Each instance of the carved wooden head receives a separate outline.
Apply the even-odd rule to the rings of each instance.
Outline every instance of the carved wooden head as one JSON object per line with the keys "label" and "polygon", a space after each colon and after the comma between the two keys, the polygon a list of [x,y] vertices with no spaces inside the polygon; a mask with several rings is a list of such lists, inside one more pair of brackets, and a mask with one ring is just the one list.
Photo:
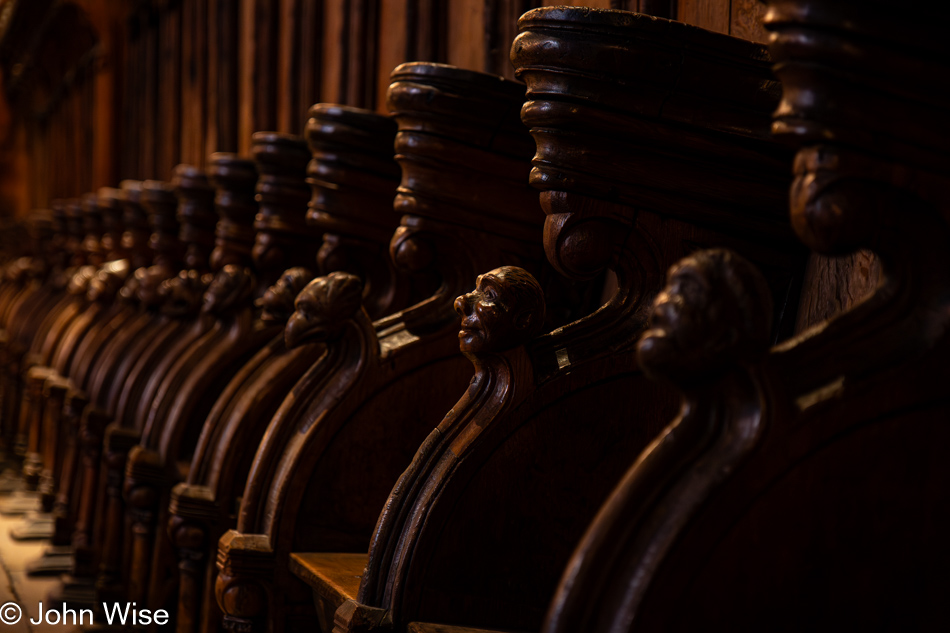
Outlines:
{"label": "carved wooden head", "polygon": [[639,360],[644,371],[653,378],[667,380],[682,386],[691,384],[734,364],[751,362],[758,359],[768,348],[772,313],[770,292],[764,278],[754,266],[733,252],[722,249],[711,249],[698,252],[681,260],[669,270],[665,287],[654,300],[649,329],[642,336],[637,346]]}
{"label": "carved wooden head", "polygon": [[314,277],[314,273],[304,267],[295,267],[284,271],[274,285],[270,286],[263,296],[258,301],[263,310],[261,318],[264,322],[275,324],[280,323],[286,323],[294,311],[295,298]]}
{"label": "carved wooden head", "polygon": [[462,317],[461,328],[459,332],[460,350],[465,353],[501,352],[521,344],[538,334],[544,320],[545,305],[543,291],[533,276],[521,268],[504,265],[478,277],[475,290],[457,298],[454,305],[457,313]]}
{"label": "carved wooden head", "polygon": [[[210,282],[210,275],[203,275],[193,269],[180,271],[177,277],[164,280],[159,287],[158,292],[159,298],[162,302],[161,309],[162,313],[171,316],[180,317],[196,313],[201,305],[203,296]],[[142,301],[147,304],[150,297],[143,297]]]}
{"label": "carved wooden head", "polygon": [[89,301],[98,302],[106,304],[112,302],[129,276],[129,262],[125,260],[116,260],[103,265],[88,284],[87,297]]}
{"label": "carved wooden head", "polygon": [[255,277],[251,270],[241,266],[228,264],[216,273],[203,298],[202,312],[221,315],[225,312],[249,303],[250,298],[256,283]]}
{"label": "carved wooden head", "polygon": [[288,348],[293,348],[305,342],[327,341],[340,336],[346,322],[361,309],[362,293],[362,282],[355,276],[347,273],[336,272],[318,278],[309,283],[297,297],[295,303],[295,311],[288,321],[285,330],[285,343]]}

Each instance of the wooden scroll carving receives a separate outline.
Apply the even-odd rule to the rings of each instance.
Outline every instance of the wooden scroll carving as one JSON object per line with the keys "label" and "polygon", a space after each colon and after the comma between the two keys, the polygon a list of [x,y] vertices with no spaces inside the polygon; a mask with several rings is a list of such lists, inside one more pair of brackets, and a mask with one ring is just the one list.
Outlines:
{"label": "wooden scroll carving", "polygon": [[544,631],[760,630],[780,625],[790,630],[839,630],[886,626],[938,630],[949,623],[938,596],[944,591],[947,554],[942,535],[950,524],[945,486],[948,401],[946,396],[948,204],[945,116],[950,106],[947,90],[930,91],[928,78],[946,73],[948,48],[936,25],[947,17],[945,7],[930,15],[884,12],[857,2],[827,3],[803,1],[771,2],[764,22],[773,33],[772,50],[784,91],[772,130],[799,147],[791,193],[791,222],[802,241],[819,252],[838,255],[866,247],[881,258],[884,276],[874,295],[847,311],[766,352],[762,336],[768,312],[754,275],[733,255],[714,253],[686,260],[671,271],[668,290],[657,298],[653,327],[639,343],[643,367],[675,383],[684,394],[681,414],[633,464],[589,529],[566,569]]}

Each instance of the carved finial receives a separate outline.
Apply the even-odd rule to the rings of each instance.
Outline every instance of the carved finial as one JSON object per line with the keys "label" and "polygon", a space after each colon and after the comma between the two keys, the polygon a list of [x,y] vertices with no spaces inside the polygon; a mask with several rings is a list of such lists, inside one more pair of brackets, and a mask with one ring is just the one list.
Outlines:
{"label": "carved finial", "polygon": [[110,187],[102,187],[97,191],[96,201],[102,224],[101,246],[107,262],[127,257],[127,252],[121,245],[123,232],[125,228],[124,224],[122,202],[124,197],[121,190]]}
{"label": "carved finial", "polygon": [[82,224],[84,235],[81,248],[85,255],[86,259],[85,263],[97,266],[104,263],[106,254],[102,245],[103,228],[101,211],[96,194],[88,193],[81,198],[80,206],[82,217]]}
{"label": "carved finial", "polygon": [[698,252],[681,260],[669,270],[665,287],[654,300],[649,329],[642,336],[637,346],[639,361],[644,371],[653,378],[670,381],[685,388],[736,364],[744,364],[758,360],[768,348],[771,328],[772,304],[768,286],[757,268],[733,252],[722,249],[711,249]]}
{"label": "carved finial", "polygon": [[255,239],[254,222],[258,207],[255,197],[257,174],[253,160],[229,153],[213,153],[209,159],[208,175],[216,190],[215,207],[219,217],[215,231],[215,247],[211,255],[210,262],[212,270],[218,271],[228,265],[253,266],[253,261],[251,255]]}
{"label": "carved finial", "polygon": [[314,273],[304,267],[296,267],[284,271],[278,280],[265,293],[257,302],[263,309],[261,320],[270,324],[286,323],[294,311],[295,298],[314,277]]}
{"label": "carved finial", "polygon": [[307,222],[329,233],[351,237],[367,237],[376,243],[387,244],[393,230],[398,224],[399,216],[393,212],[392,206],[400,178],[400,169],[393,157],[393,142],[397,129],[395,119],[371,111],[330,104],[315,104],[310,110],[305,134],[313,157],[307,167],[307,181],[312,189]]}
{"label": "carved finial", "polygon": [[309,283],[297,297],[295,303],[295,311],[288,321],[285,330],[285,344],[290,350],[304,342],[329,340],[339,336],[347,320],[351,318],[361,309],[362,295],[362,282],[355,276],[347,273],[335,272],[329,275],[318,278]]}
{"label": "carved finial", "polygon": [[312,158],[307,167],[307,183],[313,188],[306,222],[323,233],[323,242],[317,255],[317,269],[322,274],[343,270],[358,276],[364,281],[364,307],[373,318],[383,316],[405,305],[409,288],[395,271],[387,252],[390,238],[400,219],[391,206],[402,174],[394,159],[393,142],[396,132],[396,123],[391,117],[367,110],[328,104],[317,104],[310,108],[306,131]]}
{"label": "carved finial", "polygon": [[218,315],[247,303],[253,292],[256,281],[254,274],[250,269],[236,265],[227,265],[216,273],[204,296],[202,308],[203,312]]}
{"label": "carved finial", "polygon": [[519,267],[503,266],[479,276],[475,290],[456,299],[454,304],[456,312],[463,317],[459,333],[460,349],[463,353],[474,354],[489,352],[501,352],[524,343],[539,334],[544,321],[545,305],[543,290],[531,274]]}
{"label": "carved finial", "polygon": [[148,214],[148,221],[152,233],[149,239],[149,246],[156,252],[156,264],[163,264],[171,268],[177,268],[183,253],[183,246],[179,238],[180,226],[176,215],[178,202],[175,193],[175,187],[168,183],[160,181],[150,180],[143,182],[141,200]]}
{"label": "carved finial", "polygon": [[81,202],[78,199],[72,198],[63,201],[63,205],[67,234],[65,247],[69,255],[69,260],[68,264],[71,266],[79,266],[85,263],[85,254],[82,248],[82,244],[84,235],[83,226],[83,219]]}
{"label": "carved finial", "polygon": [[306,182],[306,168],[310,158],[310,152],[303,138],[293,135],[274,132],[255,132],[252,137],[252,152],[257,168],[256,200],[260,205],[253,227],[257,230],[252,255],[258,272],[271,282],[283,269],[312,264],[314,252],[319,248],[321,232],[306,223],[307,204],[310,198],[310,188]]}
{"label": "carved finial", "polygon": [[143,183],[137,180],[125,180],[120,183],[121,197],[121,204],[123,215],[124,232],[121,239],[121,247],[132,261],[133,270],[151,264],[154,253],[149,244],[150,230],[148,213],[142,201]]}
{"label": "carved finial", "polygon": [[217,215],[214,210],[214,200],[215,192],[204,171],[196,167],[182,164],[175,168],[172,183],[175,187],[178,199],[177,218],[180,224],[180,239],[186,247],[185,262],[186,267],[204,271],[208,269],[208,263],[211,251],[214,247],[215,236],[214,232],[217,221]]}

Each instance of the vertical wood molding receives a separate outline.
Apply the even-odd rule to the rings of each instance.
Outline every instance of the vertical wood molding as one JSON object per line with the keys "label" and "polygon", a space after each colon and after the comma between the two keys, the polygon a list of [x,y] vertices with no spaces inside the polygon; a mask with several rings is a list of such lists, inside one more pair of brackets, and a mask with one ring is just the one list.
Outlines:
{"label": "vertical wood molding", "polygon": [[[257,131],[271,131],[277,128],[277,109],[279,74],[279,52],[278,43],[280,20],[280,4],[278,0],[254,0],[254,19],[252,25],[255,42],[255,51],[250,79],[253,85],[254,98],[252,120],[252,128],[248,134],[247,149],[242,149],[242,154],[250,156],[250,136]],[[280,93],[282,98],[286,97],[286,93]]]}
{"label": "vertical wood molding", "polygon": [[92,178],[93,189],[118,183],[118,139],[120,132],[116,116],[121,109],[122,62],[126,53],[121,25],[121,14],[126,11],[124,6],[110,10],[109,5],[102,0],[89,3],[88,9],[90,19],[98,34],[100,56],[93,78],[95,95],[92,115],[94,119]]}
{"label": "vertical wood molding", "polygon": [[132,14],[126,18],[125,23],[128,36],[128,44],[124,67],[125,83],[125,100],[124,107],[126,114],[123,118],[124,124],[124,137],[120,145],[120,149],[123,159],[120,163],[120,172],[123,178],[140,178],[140,141],[142,126],[139,118],[140,110],[141,83],[143,79],[137,69],[136,62],[140,59],[142,43],[141,33],[137,16]]}
{"label": "vertical wood molding", "polygon": [[302,0],[279,0],[279,18],[277,27],[278,37],[277,41],[276,110],[276,131],[290,133],[293,129],[294,118],[299,118],[298,109],[299,68],[301,61],[300,25],[302,6]]}
{"label": "vertical wood molding", "polygon": [[414,30],[410,29],[409,17],[410,5],[416,5],[416,0],[388,0],[381,3],[380,10],[380,22],[381,26],[379,34],[377,73],[376,101],[373,107],[379,112],[384,114],[388,112],[386,105],[386,97],[390,81],[390,73],[396,66],[409,60],[408,55],[408,50],[410,38],[415,36]]}
{"label": "vertical wood molding", "polygon": [[180,162],[181,150],[180,146],[182,85],[182,5],[178,3],[171,3],[162,8],[158,21],[160,42],[159,55],[159,82],[157,88],[157,94],[159,107],[157,122],[158,134],[156,140],[156,164],[153,177],[164,180],[170,178],[173,167]]}
{"label": "vertical wood molding", "polygon": [[323,0],[304,0],[300,13],[298,28],[300,47],[299,64],[296,76],[298,87],[295,118],[291,121],[290,131],[295,134],[302,135],[306,125],[309,107],[320,100],[321,79],[323,72],[323,50],[321,38],[323,22]]}
{"label": "vertical wood molding", "polygon": [[152,8],[146,5],[140,13],[140,17],[142,32],[142,45],[140,70],[143,74],[142,113],[143,132],[140,142],[141,159],[139,179],[156,178],[156,160],[157,110],[156,106],[157,96],[157,84],[159,76],[158,57],[158,17]]}
{"label": "vertical wood molding", "polygon": [[378,54],[379,14],[379,0],[350,0],[347,4],[347,22],[346,37],[348,41],[346,48],[347,54],[345,65],[347,78],[344,92],[347,104],[358,107],[368,108],[375,106],[375,98]]}
{"label": "vertical wood molding", "polygon": [[207,145],[207,151],[202,154],[199,166],[203,166],[208,155],[216,151],[238,152],[239,107],[239,71],[241,67],[241,50],[238,44],[241,5],[233,0],[211,0],[209,7],[209,54],[211,61],[209,72],[208,122],[209,135]]}
{"label": "vertical wood molding", "polygon": [[486,16],[486,0],[459,0],[449,5],[448,18],[448,63],[458,67],[480,71],[486,70],[485,26]]}
{"label": "vertical wood molding", "polygon": [[[426,61],[446,63],[449,57],[449,43],[451,39],[451,33],[449,32],[451,5],[437,0],[409,0],[407,8],[407,22],[409,30],[409,35],[407,45],[407,61]],[[481,23],[474,23],[470,28],[481,28]]]}
{"label": "vertical wood molding", "polygon": [[[207,0],[207,53],[208,65],[206,73],[207,81],[205,92],[206,116],[202,123],[206,131],[204,140],[205,144],[198,157],[205,156],[215,151],[218,146],[219,127],[217,115],[219,110],[218,95],[220,84],[220,76],[221,44],[219,32],[222,12],[218,4],[220,0]],[[201,165],[203,161],[190,164]]]}
{"label": "vertical wood molding", "polygon": [[321,91],[323,100],[329,103],[342,103],[344,98],[345,79],[344,64],[347,54],[344,33],[344,19],[347,0],[325,0],[324,4],[323,37],[323,56],[324,62]]}
{"label": "vertical wood molding", "polygon": [[247,156],[250,152],[251,142],[251,136],[255,130],[255,109],[256,93],[254,84],[258,41],[256,35],[256,12],[257,0],[240,0],[240,7],[238,53],[239,57],[238,70],[238,106],[237,153]]}
{"label": "vertical wood molding", "polygon": [[188,164],[199,164],[205,149],[205,138],[207,114],[207,86],[211,84],[208,72],[210,68],[206,34],[208,30],[207,17],[208,4],[199,0],[184,0],[182,11],[182,70],[181,109],[181,145],[180,162]]}

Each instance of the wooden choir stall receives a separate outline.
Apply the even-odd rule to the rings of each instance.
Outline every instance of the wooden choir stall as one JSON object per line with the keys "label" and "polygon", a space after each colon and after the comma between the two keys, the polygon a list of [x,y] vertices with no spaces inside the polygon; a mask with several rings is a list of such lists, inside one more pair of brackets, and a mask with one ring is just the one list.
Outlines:
{"label": "wooden choir stall", "polygon": [[[950,244],[950,54],[944,5],[863,0],[593,0],[569,6],[530,0],[0,0],[0,507],[11,542],[44,542],[25,577],[53,579],[44,604],[89,611],[85,629],[219,633],[394,633],[946,630],[950,522],[949,393]],[[132,602],[144,618],[118,623],[106,614]]]}

